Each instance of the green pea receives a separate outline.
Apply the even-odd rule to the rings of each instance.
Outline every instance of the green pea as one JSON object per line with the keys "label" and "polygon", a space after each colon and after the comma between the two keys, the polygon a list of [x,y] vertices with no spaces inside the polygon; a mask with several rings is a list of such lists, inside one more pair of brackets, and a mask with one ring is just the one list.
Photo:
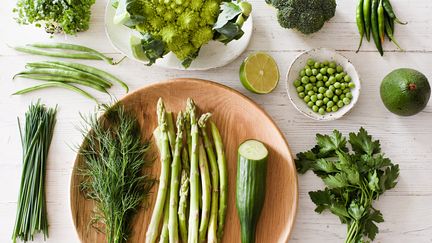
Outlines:
{"label": "green pea", "polygon": [[336,95],[341,95],[342,94],[342,90],[340,89],[336,89],[335,92]]}
{"label": "green pea", "polygon": [[315,94],[316,93],[312,90],[311,90],[306,93],[310,96],[311,96]]}
{"label": "green pea", "polygon": [[309,77],[310,82],[315,83],[317,80],[315,76],[310,76],[312,77]]}
{"label": "green pea", "polygon": [[346,84],[345,83],[341,83],[341,85],[340,89],[344,90],[345,88],[346,90]]}
{"label": "green pea", "polygon": [[319,71],[318,70],[314,68],[313,70],[312,68],[312,74],[316,76],[318,73],[319,75]]}
{"label": "green pea", "polygon": [[308,59],[307,61],[307,65],[312,66],[316,63],[315,62],[313,59]]}
{"label": "green pea", "polygon": [[351,77],[348,75],[347,74],[344,78],[345,82],[350,82],[351,81]]}
{"label": "green pea", "polygon": [[350,99],[346,97],[346,98],[343,99],[343,103],[346,105],[350,104],[351,100]]}
{"label": "green pea", "polygon": [[305,84],[309,83],[309,77],[305,76],[303,76],[301,80],[302,83]]}
{"label": "green pea", "polygon": [[317,94],[317,96],[318,100],[322,100],[324,97],[325,96],[321,93]]}
{"label": "green pea", "polygon": [[341,81],[343,78],[343,77],[340,73],[335,76],[335,77],[337,81]]}
{"label": "green pea", "polygon": [[329,101],[326,105],[328,106],[326,107],[330,107],[334,106],[334,102],[333,101]]}
{"label": "green pea", "polygon": [[[351,81],[348,85],[348,87],[352,89],[355,88],[355,84],[352,82]],[[350,76],[345,76],[348,77]]]}
{"label": "green pea", "polygon": [[314,67],[315,68],[317,69],[321,67],[319,66],[322,65],[318,62],[315,62]]}
{"label": "green pea", "polygon": [[328,81],[329,78],[326,76],[324,76],[323,79],[324,82]]}
{"label": "green pea", "polygon": [[330,90],[330,89],[325,92],[326,97],[331,98],[332,98],[334,94],[332,90]]}
{"label": "green pea", "polygon": [[307,70],[305,69],[310,69],[312,68],[308,65],[305,65],[304,69]]}
{"label": "green pea", "polygon": [[320,68],[324,68],[325,66],[322,62],[320,65]]}
{"label": "green pea", "polygon": [[324,86],[324,82],[322,81],[318,81],[316,84],[317,87],[320,88],[318,87],[323,87]]}
{"label": "green pea", "polygon": [[341,94],[339,97],[340,100],[344,100],[342,99],[346,97],[345,94]]}
{"label": "green pea", "polygon": [[309,102],[310,100],[310,96],[306,95],[303,99],[305,102]]}
{"label": "green pea", "polygon": [[308,107],[313,107],[314,106],[314,102],[310,101],[307,103]]}
{"label": "green pea", "polygon": [[322,80],[323,79],[323,75],[320,73],[316,75],[316,79],[318,80]]}
{"label": "green pea", "polygon": [[348,93],[350,92],[350,89],[346,89],[342,91],[344,92],[343,93],[347,94]]}
{"label": "green pea", "polygon": [[342,100],[340,100],[337,102],[337,106],[340,108],[341,108],[345,105]]}
{"label": "green pea", "polygon": [[312,109],[314,112],[318,112],[319,108],[318,106],[314,105],[313,104]]}
{"label": "green pea", "polygon": [[312,102],[316,102],[318,100],[317,95],[311,95],[311,100]]}
{"label": "green pea", "polygon": [[318,112],[319,114],[324,115],[325,113],[325,109],[324,108],[320,108]]}
{"label": "green pea", "polygon": [[326,104],[330,101],[329,98],[325,97],[323,100],[323,103]]}
{"label": "green pea", "polygon": [[335,65],[337,64],[333,61],[329,63],[329,67],[335,69],[337,65]]}
{"label": "green pea", "polygon": [[334,84],[334,87],[338,89],[341,88],[341,83],[337,82]]}
{"label": "green pea", "polygon": [[334,92],[336,89],[334,86],[335,85],[330,85],[329,87],[329,91],[330,90]]}
{"label": "green pea", "polygon": [[297,91],[299,92],[303,92],[304,91],[304,87],[303,86],[299,86],[298,88],[297,86]]}
{"label": "green pea", "polygon": [[329,80],[331,84],[337,83],[335,82],[337,81],[336,78],[334,76],[330,76]]}
{"label": "green pea", "polygon": [[324,66],[328,66],[329,65],[329,61],[325,60],[323,63]]}
{"label": "green pea", "polygon": [[331,107],[327,107],[326,110],[326,112],[331,112],[332,111]]}
{"label": "green pea", "polygon": [[339,101],[339,97],[337,96],[333,96],[332,100],[334,101],[332,102],[336,102],[335,103]]}
{"label": "green pea", "polygon": [[301,81],[297,79],[297,80],[294,81],[294,85],[295,87],[299,87],[301,85]]}
{"label": "green pea", "polygon": [[303,92],[300,92],[299,95],[300,98],[303,98],[307,95]]}
{"label": "green pea", "polygon": [[328,81],[326,83],[325,81],[325,86],[328,87],[332,84],[330,83],[332,82]]}
{"label": "green pea", "polygon": [[341,75],[344,77],[348,74],[344,71],[340,73],[342,74]]}
{"label": "green pea", "polygon": [[351,92],[347,93],[346,94],[346,98],[352,99],[353,97]]}
{"label": "green pea", "polygon": [[325,93],[326,91],[327,90],[323,87],[320,87],[318,90],[319,93]]}
{"label": "green pea", "polygon": [[300,77],[302,77],[306,75],[305,72],[305,70],[301,70],[303,71],[300,71]]}
{"label": "green pea", "polygon": [[309,83],[310,84],[307,84],[306,83],[305,88],[307,91],[312,90],[313,86],[313,85]]}
{"label": "green pea", "polygon": [[323,105],[324,104],[323,100],[317,100],[316,105],[319,107]]}
{"label": "green pea", "polygon": [[321,74],[323,75],[327,74],[327,68],[321,68],[320,71]]}
{"label": "green pea", "polygon": [[305,71],[305,73],[307,76],[311,76],[312,74],[312,70],[309,68],[308,67]]}
{"label": "green pea", "polygon": [[315,85],[312,90],[315,92],[318,92],[318,89]]}
{"label": "green pea", "polygon": [[336,67],[336,71],[339,73],[343,72],[343,67],[339,65],[339,66]]}
{"label": "green pea", "polygon": [[335,73],[335,69],[332,68],[328,68],[327,71],[327,73],[331,75]]}
{"label": "green pea", "polygon": [[337,112],[339,109],[339,107],[337,106],[333,106],[332,109],[333,112]]}

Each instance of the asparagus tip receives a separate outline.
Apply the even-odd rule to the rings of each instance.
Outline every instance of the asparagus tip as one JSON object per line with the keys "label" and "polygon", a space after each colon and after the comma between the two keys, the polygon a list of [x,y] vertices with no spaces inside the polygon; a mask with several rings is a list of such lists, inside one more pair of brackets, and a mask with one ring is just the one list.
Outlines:
{"label": "asparagus tip", "polygon": [[202,128],[205,128],[206,126],[207,121],[209,120],[212,115],[211,113],[206,113],[202,115],[201,116],[198,121],[198,125]]}

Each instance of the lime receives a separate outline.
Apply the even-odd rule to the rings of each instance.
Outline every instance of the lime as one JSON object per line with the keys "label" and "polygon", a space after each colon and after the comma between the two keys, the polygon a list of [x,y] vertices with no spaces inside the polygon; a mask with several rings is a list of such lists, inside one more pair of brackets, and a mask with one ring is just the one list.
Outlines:
{"label": "lime", "polygon": [[254,93],[261,94],[265,94],[269,93],[275,89],[278,83],[279,79],[279,71],[276,63],[274,59],[269,55],[265,53],[259,52],[250,55],[244,60],[240,68],[240,80],[243,86],[248,90]]}

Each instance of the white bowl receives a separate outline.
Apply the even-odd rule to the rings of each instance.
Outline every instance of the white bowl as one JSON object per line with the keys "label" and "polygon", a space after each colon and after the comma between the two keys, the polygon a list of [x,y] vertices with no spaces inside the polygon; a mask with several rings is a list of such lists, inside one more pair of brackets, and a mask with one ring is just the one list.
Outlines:
{"label": "white bowl", "polygon": [[[249,17],[242,27],[244,34],[239,40],[234,40],[226,45],[220,42],[212,41],[202,47],[197,58],[195,59],[187,70],[206,70],[223,66],[233,61],[245,51],[250,41],[253,30],[253,25],[252,16]],[[114,48],[129,58],[142,63],[147,64],[147,61],[141,60],[134,57],[130,45],[130,36],[139,34],[137,32],[123,25],[117,25],[112,22],[115,14],[115,9],[108,0],[105,13],[105,29],[107,36]],[[160,67],[171,69],[185,70],[181,63],[173,53],[169,53],[161,59],[158,59],[154,65]]]}
{"label": "white bowl", "polygon": [[[347,58],[333,50],[322,48],[318,49],[313,49],[302,53],[295,58],[291,65],[287,74],[287,90],[290,100],[296,109],[306,116],[313,119],[321,121],[327,121],[339,119],[349,112],[356,104],[360,95],[361,85],[359,76],[352,63]],[[346,73],[351,76],[352,81],[355,85],[355,88],[351,90],[353,97],[350,104],[341,108],[336,112],[332,112],[321,115],[315,112],[299,97],[296,89],[293,83],[299,77],[299,73],[306,65],[308,59],[313,59],[320,62],[327,60],[336,62],[337,65],[341,65]]]}

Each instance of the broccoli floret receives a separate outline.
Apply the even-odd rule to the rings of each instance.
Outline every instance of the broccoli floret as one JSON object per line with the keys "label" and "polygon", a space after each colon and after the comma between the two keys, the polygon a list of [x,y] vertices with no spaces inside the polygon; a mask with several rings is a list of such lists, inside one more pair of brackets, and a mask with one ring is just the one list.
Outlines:
{"label": "broccoli floret", "polygon": [[278,9],[277,19],[280,25],[285,28],[296,29],[305,34],[310,34],[319,31],[323,27],[324,23],[330,19],[335,15],[336,7],[336,0],[272,0],[270,1],[266,1],[271,3],[274,7]]}

